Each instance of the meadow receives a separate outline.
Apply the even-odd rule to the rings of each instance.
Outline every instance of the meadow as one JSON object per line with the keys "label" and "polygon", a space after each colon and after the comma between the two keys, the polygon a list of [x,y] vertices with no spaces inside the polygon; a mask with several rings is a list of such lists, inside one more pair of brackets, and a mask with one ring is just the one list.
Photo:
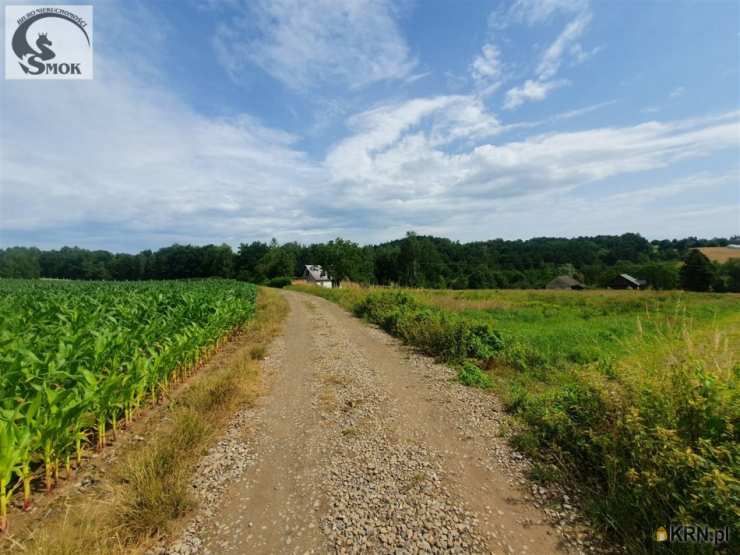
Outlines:
{"label": "meadow", "polygon": [[[485,290],[460,291],[404,289],[327,289],[300,287],[296,288],[335,301],[419,349],[457,367],[463,384],[495,390],[513,416],[517,428],[510,441],[535,461],[532,477],[545,482],[557,481],[576,492],[585,511],[610,539],[626,547],[629,552],[661,551],[654,538],[656,528],[674,523],[694,523],[716,528],[730,527],[730,549],[737,548],[740,517],[740,401],[737,384],[740,372],[740,296],[676,292]],[[689,552],[711,552],[710,545],[686,544],[677,548]]]}
{"label": "meadow", "polygon": [[256,286],[233,281],[221,280],[129,282],[79,282],[48,280],[0,280],[0,530],[6,527],[9,498],[17,490],[22,488],[25,508],[29,506],[34,488],[41,480],[46,491],[83,462],[83,452],[90,444],[101,450],[121,425],[131,422],[140,406],[157,401],[173,384],[185,378],[236,329],[253,316],[255,311]]}

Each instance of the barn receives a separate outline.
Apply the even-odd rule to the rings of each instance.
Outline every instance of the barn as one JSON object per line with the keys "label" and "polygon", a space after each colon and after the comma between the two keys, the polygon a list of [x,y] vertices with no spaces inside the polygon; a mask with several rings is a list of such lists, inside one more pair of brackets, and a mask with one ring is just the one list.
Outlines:
{"label": "barn", "polygon": [[584,284],[573,278],[567,275],[563,275],[555,278],[549,282],[546,286],[547,289],[565,290],[581,290],[585,288],[585,284]]}
{"label": "barn", "polygon": [[304,281],[308,284],[316,285],[322,287],[329,288],[333,288],[333,282],[329,275],[325,273],[322,267],[318,265],[305,265],[302,277]]}
{"label": "barn", "polygon": [[610,282],[609,287],[613,289],[627,289],[638,290],[642,287],[648,282],[634,277],[628,274],[623,273],[616,277]]}

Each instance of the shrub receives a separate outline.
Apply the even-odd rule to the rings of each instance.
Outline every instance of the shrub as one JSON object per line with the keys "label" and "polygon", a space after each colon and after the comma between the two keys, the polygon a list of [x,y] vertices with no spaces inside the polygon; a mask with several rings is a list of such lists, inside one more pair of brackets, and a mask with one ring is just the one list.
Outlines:
{"label": "shrub", "polygon": [[292,283],[292,278],[284,276],[279,277],[275,277],[268,280],[267,285],[268,287],[279,288],[284,288]]}
{"label": "shrub", "polygon": [[467,358],[484,361],[491,357],[504,346],[500,336],[489,323],[474,321],[463,316],[434,307],[422,306],[411,296],[403,292],[381,292],[368,295],[355,306],[355,314],[381,326],[387,332],[400,338],[406,343],[413,345],[424,352],[449,362],[461,363]]}
{"label": "shrub", "polygon": [[492,387],[492,382],[490,377],[482,371],[479,367],[472,363],[465,361],[463,364],[458,373],[458,379],[463,385],[470,386],[486,389]]}
{"label": "shrub", "polygon": [[710,375],[697,363],[683,361],[665,371],[663,390],[647,381],[614,393],[602,385],[591,383],[584,377],[539,394],[528,393],[521,385],[511,384],[506,407],[519,415],[527,425],[514,440],[515,445],[544,463],[555,463],[574,481],[593,493],[590,509],[593,515],[632,552],[650,551],[654,547],[649,532],[658,525],[680,522],[704,524],[714,528],[729,526],[731,541],[735,543],[740,494],[740,479],[737,462],[740,458],[736,386],[724,384]]}

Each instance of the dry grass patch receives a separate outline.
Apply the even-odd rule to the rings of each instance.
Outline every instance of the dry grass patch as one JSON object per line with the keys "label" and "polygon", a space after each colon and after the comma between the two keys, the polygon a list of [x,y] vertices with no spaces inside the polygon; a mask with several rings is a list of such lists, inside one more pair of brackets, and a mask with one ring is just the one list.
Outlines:
{"label": "dry grass patch", "polygon": [[703,247],[698,249],[702,253],[713,262],[717,262],[724,263],[735,258],[740,258],[740,249],[727,247]]}
{"label": "dry grass patch", "polygon": [[42,530],[32,543],[17,546],[17,551],[11,549],[7,553],[27,553],[31,555],[122,555],[130,551],[118,537],[115,523],[111,518],[111,510],[107,507],[101,512],[100,508],[80,507],[68,507],[62,519],[51,528]]}
{"label": "dry grass patch", "polygon": [[253,360],[263,360],[266,356],[266,347],[263,345],[256,345],[250,349],[250,358]]}

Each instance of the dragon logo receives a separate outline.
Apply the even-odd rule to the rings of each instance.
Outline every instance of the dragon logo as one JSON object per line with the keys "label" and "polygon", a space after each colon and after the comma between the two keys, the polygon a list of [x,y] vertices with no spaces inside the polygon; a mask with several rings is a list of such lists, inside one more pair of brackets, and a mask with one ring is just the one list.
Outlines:
{"label": "dragon logo", "polygon": [[[39,52],[34,51],[25,40],[19,41],[17,50],[15,40],[13,44],[16,55],[22,60],[27,53],[31,54],[27,61],[31,65],[40,70],[45,66],[38,61],[45,61],[53,58],[57,55],[49,48],[53,43],[47,37],[47,33],[40,33],[36,42]],[[29,68],[21,62],[19,64],[25,73],[30,73]]]}
{"label": "dragon logo", "polygon": [[[45,32],[29,33],[30,27],[39,22],[64,22],[62,28],[57,24],[51,25],[52,36],[62,37],[61,44],[84,44],[87,49],[91,49],[91,38],[87,31],[88,22],[75,12],[69,10],[80,6],[69,6],[67,10],[62,7],[36,8],[17,19],[18,26],[12,34],[11,48],[18,60],[18,65],[23,72],[19,77],[43,76],[47,78],[83,78],[82,60],[73,57],[84,58],[87,53],[82,52],[83,56],[79,56],[79,46],[74,52],[54,49],[54,43],[49,36],[50,32],[41,25],[34,29]],[[81,33],[85,43],[71,36],[75,33]],[[29,35],[37,35],[35,39],[31,38],[33,45],[29,42]],[[6,22],[9,15],[6,11]],[[89,65],[91,66],[91,52]]]}

